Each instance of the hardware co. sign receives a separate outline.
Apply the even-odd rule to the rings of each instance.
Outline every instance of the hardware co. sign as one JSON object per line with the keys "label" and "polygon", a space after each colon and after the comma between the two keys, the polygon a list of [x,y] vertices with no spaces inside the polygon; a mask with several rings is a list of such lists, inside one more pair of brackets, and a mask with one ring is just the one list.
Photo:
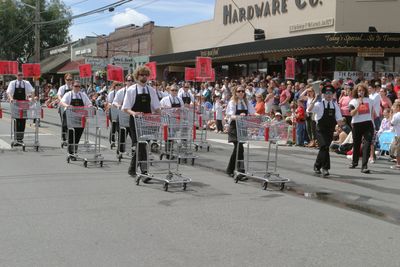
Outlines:
{"label": "hardware co. sign", "polygon": [[[231,4],[223,6],[223,21],[224,25],[239,23],[246,21],[250,21],[256,18],[261,18],[278,15],[284,14],[288,12],[287,4],[288,0],[272,0],[268,1],[263,1],[259,4],[251,5],[244,7],[237,8]],[[305,9],[307,6],[316,7],[319,5],[322,5],[322,0],[295,0],[295,3],[298,9],[301,10]]]}

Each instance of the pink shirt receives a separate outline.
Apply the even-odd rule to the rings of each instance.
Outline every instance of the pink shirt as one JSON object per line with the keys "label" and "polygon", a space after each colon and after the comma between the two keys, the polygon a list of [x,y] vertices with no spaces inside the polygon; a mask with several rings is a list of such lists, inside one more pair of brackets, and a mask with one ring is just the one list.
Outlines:
{"label": "pink shirt", "polygon": [[342,116],[350,116],[349,104],[352,98],[351,96],[343,96],[339,101],[339,105],[341,112]]}
{"label": "pink shirt", "polygon": [[[291,95],[289,91],[285,89],[285,91],[284,89],[280,95],[280,103],[284,102],[288,97],[289,99]],[[288,104],[288,102],[285,103]]]}

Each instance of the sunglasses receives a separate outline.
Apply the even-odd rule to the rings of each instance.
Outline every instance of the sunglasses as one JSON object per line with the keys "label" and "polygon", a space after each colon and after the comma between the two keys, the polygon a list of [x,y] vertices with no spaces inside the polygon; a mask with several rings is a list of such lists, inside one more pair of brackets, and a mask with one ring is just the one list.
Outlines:
{"label": "sunglasses", "polygon": [[72,79],[66,79],[66,81],[72,81]]}
{"label": "sunglasses", "polygon": [[81,86],[79,85],[75,85],[72,87],[76,87],[76,88]]}
{"label": "sunglasses", "polygon": [[176,92],[178,90],[169,90],[172,92]]}
{"label": "sunglasses", "polygon": [[246,91],[241,90],[239,90],[235,92],[239,93],[244,93]]}
{"label": "sunglasses", "polygon": [[148,74],[139,74],[139,76],[146,76],[146,77],[150,75]]}

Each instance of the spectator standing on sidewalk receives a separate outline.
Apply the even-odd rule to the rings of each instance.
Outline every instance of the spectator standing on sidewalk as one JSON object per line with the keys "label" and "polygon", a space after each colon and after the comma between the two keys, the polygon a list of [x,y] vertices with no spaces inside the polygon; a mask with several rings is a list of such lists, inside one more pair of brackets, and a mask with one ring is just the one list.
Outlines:
{"label": "spectator standing on sidewalk", "polygon": [[395,169],[400,170],[400,102],[396,102],[393,106],[393,113],[391,121],[391,125],[392,125],[396,134],[395,139],[392,146],[394,151],[396,155],[396,165],[392,166],[391,168]]}
{"label": "spectator standing on sidewalk", "polygon": [[304,101],[300,99],[298,102],[297,108],[295,112],[296,124],[296,146],[304,146],[304,141],[306,132],[305,117]]}
{"label": "spectator standing on sidewalk", "polygon": [[322,169],[322,176],[325,177],[329,175],[330,161],[329,148],[333,139],[333,134],[337,123],[341,123],[342,118],[339,107],[337,103],[333,98],[333,94],[335,94],[335,89],[329,85],[323,86],[322,93],[325,96],[321,102],[317,102],[317,97],[314,98],[310,105],[307,109],[307,112],[311,112],[316,113],[317,127],[317,139],[320,146],[319,152],[316,161],[314,165],[314,172],[317,174],[321,174],[321,167]]}

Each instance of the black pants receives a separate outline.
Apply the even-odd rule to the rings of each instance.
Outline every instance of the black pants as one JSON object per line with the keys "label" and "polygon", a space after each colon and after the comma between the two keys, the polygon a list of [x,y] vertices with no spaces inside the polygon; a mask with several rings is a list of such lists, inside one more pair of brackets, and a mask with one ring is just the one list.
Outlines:
{"label": "black pants", "polygon": [[[146,161],[147,159],[147,149],[146,151],[147,145],[144,143],[140,143],[139,146],[137,142],[134,146],[136,147],[135,152],[133,155],[128,172],[130,174],[135,174],[136,172],[137,165],[136,164],[136,151],[138,151],[138,161]],[[145,163],[139,163],[142,174],[143,172],[147,172],[148,168],[147,164]]]}
{"label": "black pants", "polygon": [[59,109],[59,111],[62,127],[62,140],[65,141],[66,141],[67,132],[68,130],[66,120],[66,114],[64,110],[64,112]]}
{"label": "black pants", "polygon": [[353,139],[353,162],[352,160],[353,165],[358,165],[360,149],[363,139],[362,156],[362,169],[367,169],[368,160],[370,155],[371,144],[374,130],[372,121],[364,121],[366,122],[354,123],[352,129]]}
{"label": "black pants", "polygon": [[76,154],[78,149],[78,145],[83,132],[84,128],[74,128],[74,131],[70,130],[68,132],[68,150],[69,154]]}
{"label": "black pants", "polygon": [[130,131],[129,127],[125,128],[120,128],[118,124],[118,130],[119,128],[118,135],[118,146],[119,152],[124,153],[126,150],[126,139],[128,135],[128,132],[130,135]]}
{"label": "black pants", "polygon": [[17,141],[20,142],[22,141],[24,137],[24,133],[26,125],[26,119],[15,119],[15,125],[14,130],[16,138]]}
{"label": "black pants", "polygon": [[329,170],[330,168],[330,159],[329,148],[331,143],[333,139],[333,130],[325,130],[317,129],[316,136],[318,142],[320,147],[319,152],[316,159],[315,166],[317,169],[321,169]]}
{"label": "black pants", "polygon": [[218,133],[219,132],[223,132],[223,127],[222,120],[216,120],[216,125]]}
{"label": "black pants", "polygon": [[[239,146],[238,156],[238,159],[239,161],[244,159],[244,150],[243,143],[239,143],[239,145],[237,141],[232,143],[234,144],[234,149],[231,155],[230,159],[226,172],[229,174],[233,174],[235,169],[235,165],[237,150]],[[242,161],[240,162],[239,162],[237,167],[239,172],[244,172],[244,162]]]}
{"label": "black pants", "polygon": [[109,137],[109,140],[110,144],[113,143],[115,143],[115,139],[117,130],[119,125],[118,126],[118,122],[112,122],[110,119],[111,125]]}

